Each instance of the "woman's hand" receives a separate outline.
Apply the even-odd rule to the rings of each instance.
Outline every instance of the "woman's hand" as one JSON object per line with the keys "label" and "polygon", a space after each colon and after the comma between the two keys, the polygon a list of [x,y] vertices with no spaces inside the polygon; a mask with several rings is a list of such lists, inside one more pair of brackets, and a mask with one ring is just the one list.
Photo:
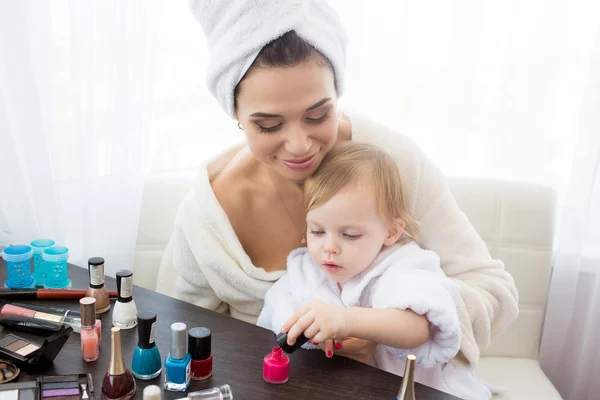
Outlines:
{"label": "woman's hand", "polygon": [[334,345],[332,341],[327,341],[325,344],[319,345],[326,353],[330,357],[333,353],[333,347],[335,347],[335,354],[349,358],[367,364],[371,362],[376,344],[372,341],[355,338],[349,337],[351,338],[346,338],[341,341],[336,340]]}
{"label": "woman's hand", "polygon": [[347,337],[346,308],[342,307],[334,306],[318,301],[313,301],[300,307],[286,322],[281,331],[288,334],[287,341],[289,345],[293,345],[302,332],[314,345],[329,341],[330,352],[325,351],[330,358],[333,354],[332,352],[333,344],[331,340],[336,339],[340,340]]}

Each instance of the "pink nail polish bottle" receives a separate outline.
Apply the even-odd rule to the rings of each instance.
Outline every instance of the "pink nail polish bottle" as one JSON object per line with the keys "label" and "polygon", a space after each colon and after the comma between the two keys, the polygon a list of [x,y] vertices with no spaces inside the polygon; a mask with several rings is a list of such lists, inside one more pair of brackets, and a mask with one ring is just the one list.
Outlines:
{"label": "pink nail polish bottle", "polygon": [[276,384],[283,384],[288,381],[290,368],[290,360],[288,356],[284,354],[281,347],[275,346],[270,354],[265,356],[263,366],[263,378],[267,383]]}
{"label": "pink nail polish bottle", "polygon": [[95,309],[96,303],[96,299],[92,297],[85,297],[80,300],[81,324],[81,330],[80,332],[82,356],[85,361],[89,362],[97,360],[99,356],[99,349],[100,339],[96,330],[96,313]]}

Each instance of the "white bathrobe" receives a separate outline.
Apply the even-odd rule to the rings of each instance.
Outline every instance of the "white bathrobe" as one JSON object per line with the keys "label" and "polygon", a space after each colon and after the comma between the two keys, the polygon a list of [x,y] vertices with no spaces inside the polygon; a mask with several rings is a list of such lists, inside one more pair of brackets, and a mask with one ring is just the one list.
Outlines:
{"label": "white bathrobe", "polygon": [[[300,305],[316,300],[342,307],[363,307],[409,309],[427,318],[431,325],[429,341],[415,349],[398,349],[382,345],[376,345],[373,362],[374,366],[398,375],[403,375],[405,358],[409,353],[417,357],[416,381],[467,400],[482,400],[491,398],[491,392],[483,382],[477,378],[471,368],[464,366],[459,367],[447,364],[460,350],[460,324],[456,306],[459,295],[459,285],[445,276],[440,267],[439,257],[432,251],[424,250],[414,243],[403,245],[398,244],[383,250],[366,270],[349,280],[340,291],[336,282],[332,281],[323,270],[314,263],[305,247],[298,249],[289,254],[286,274],[276,282],[266,294],[264,307],[256,324],[271,330],[276,334]],[[316,348],[309,342],[302,347]]]}
{"label": "white bathrobe", "polygon": [[[453,363],[476,365],[480,349],[488,345],[492,337],[507,327],[517,316],[517,293],[513,278],[504,268],[502,261],[492,259],[485,244],[456,203],[448,188],[442,173],[412,139],[345,109],[352,125],[352,140],[376,145],[388,151],[405,177],[410,211],[420,225],[420,242],[423,247],[434,251],[440,256],[442,271],[461,286],[457,305],[461,329],[461,346],[458,356],[453,359]],[[176,218],[174,231],[165,250],[158,276],[157,291],[206,308],[230,315],[254,324],[263,306],[264,297],[270,287],[283,275],[285,271],[268,272],[254,265],[238,239],[224,211],[217,200],[210,184],[205,165],[200,170],[197,182],[181,204]]]}

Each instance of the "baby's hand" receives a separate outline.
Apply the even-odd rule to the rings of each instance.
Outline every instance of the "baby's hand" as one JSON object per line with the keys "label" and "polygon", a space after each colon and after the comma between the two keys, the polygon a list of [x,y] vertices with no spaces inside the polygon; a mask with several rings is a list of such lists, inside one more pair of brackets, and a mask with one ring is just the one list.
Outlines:
{"label": "baby's hand", "polygon": [[318,344],[330,339],[342,339],[348,336],[348,329],[346,321],[346,308],[342,307],[334,306],[318,301],[313,301],[302,306],[287,320],[282,329],[283,332],[288,334],[287,341],[289,345],[293,345],[300,334],[302,333],[314,343],[312,344]]}

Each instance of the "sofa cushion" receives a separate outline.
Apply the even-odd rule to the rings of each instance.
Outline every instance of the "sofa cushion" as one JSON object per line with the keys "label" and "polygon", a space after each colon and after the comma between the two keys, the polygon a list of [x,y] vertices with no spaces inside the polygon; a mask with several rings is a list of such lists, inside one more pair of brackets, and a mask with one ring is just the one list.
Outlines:
{"label": "sofa cushion", "polygon": [[164,176],[155,176],[146,180],[140,214],[134,264],[134,283],[148,289],[155,290],[157,277],[163,252],[173,231],[175,220],[179,205],[192,186],[192,170],[180,170]]}
{"label": "sofa cushion", "polygon": [[448,178],[450,188],[458,204],[486,243],[493,258],[501,259],[514,278],[519,295],[520,314],[517,320],[502,333],[494,337],[490,345],[481,352],[482,356],[493,357],[516,357],[537,359],[549,286],[552,255],[554,216],[556,208],[556,194],[552,188],[536,184],[471,178]]}
{"label": "sofa cushion", "polygon": [[563,400],[560,394],[543,372],[538,361],[534,359],[505,357],[482,357],[477,368],[477,374],[483,379],[493,385],[505,387],[506,391],[504,393],[494,396],[492,400]]}

